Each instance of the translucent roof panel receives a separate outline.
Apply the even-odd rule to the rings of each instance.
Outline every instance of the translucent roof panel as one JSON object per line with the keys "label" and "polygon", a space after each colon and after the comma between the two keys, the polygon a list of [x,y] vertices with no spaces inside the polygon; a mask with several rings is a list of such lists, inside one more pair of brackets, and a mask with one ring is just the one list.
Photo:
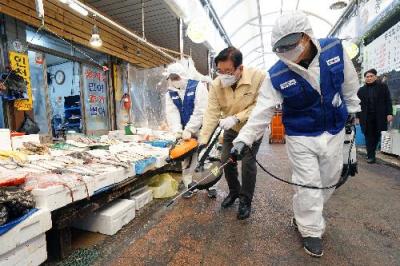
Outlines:
{"label": "translucent roof panel", "polygon": [[244,62],[246,65],[264,68],[268,68],[278,59],[272,52],[270,41],[272,27],[277,18],[281,15],[297,9],[305,12],[309,18],[313,28],[315,37],[319,38],[326,37],[329,32],[344,10],[330,10],[329,5],[332,1],[300,0],[271,0],[267,1],[263,0],[210,0],[224,27],[233,45],[240,49],[244,56]]}

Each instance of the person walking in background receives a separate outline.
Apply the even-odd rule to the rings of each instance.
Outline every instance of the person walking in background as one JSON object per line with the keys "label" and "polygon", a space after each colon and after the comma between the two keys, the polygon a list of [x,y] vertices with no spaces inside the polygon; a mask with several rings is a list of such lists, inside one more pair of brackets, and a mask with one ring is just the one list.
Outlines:
{"label": "person walking in background", "polygon": [[392,102],[390,92],[386,84],[377,80],[377,71],[374,69],[370,69],[364,73],[365,85],[359,89],[358,96],[361,101],[361,111],[357,115],[362,131],[365,136],[367,149],[368,163],[376,163],[375,154],[381,135],[381,131],[386,131],[388,127],[388,123],[392,121],[393,117]]}

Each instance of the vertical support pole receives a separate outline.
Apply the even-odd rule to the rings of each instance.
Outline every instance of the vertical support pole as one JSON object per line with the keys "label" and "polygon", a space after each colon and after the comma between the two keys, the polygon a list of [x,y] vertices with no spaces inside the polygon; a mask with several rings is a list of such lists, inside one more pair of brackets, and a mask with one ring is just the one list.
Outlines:
{"label": "vertical support pole", "polygon": [[145,33],[145,18],[144,9],[145,7],[144,0],[141,0],[141,7],[142,23],[142,36],[144,40],[146,40]]}
{"label": "vertical support pole", "polygon": [[71,242],[71,231],[70,227],[67,227],[59,229],[57,228],[53,228],[46,233],[48,253],[51,259],[56,260],[60,260],[65,258],[69,255],[70,255],[72,251]]}
{"label": "vertical support pole", "polygon": [[179,35],[179,44],[180,58],[183,59],[184,57],[184,47],[183,30],[183,22],[182,18],[180,18],[178,19]]}

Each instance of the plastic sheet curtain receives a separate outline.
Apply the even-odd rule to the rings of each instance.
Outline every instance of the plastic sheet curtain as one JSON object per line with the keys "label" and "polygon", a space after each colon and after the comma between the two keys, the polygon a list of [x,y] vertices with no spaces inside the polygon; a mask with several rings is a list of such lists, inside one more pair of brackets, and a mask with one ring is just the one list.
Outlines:
{"label": "plastic sheet curtain", "polygon": [[132,103],[132,121],[135,127],[146,127],[154,129],[159,129],[162,124],[163,126],[165,119],[165,95],[167,91],[167,86],[165,78],[162,74],[165,68],[161,67],[150,69],[146,69],[140,70],[128,65],[127,69],[128,73],[128,82]]}
{"label": "plastic sheet curtain", "polygon": [[38,125],[40,129],[40,134],[49,134],[48,120],[46,108],[47,105],[46,100],[46,92],[43,69],[43,60],[40,64],[35,60],[37,56],[37,52],[29,51],[28,53],[30,65],[31,79],[32,92],[33,98],[33,102],[34,120]]}

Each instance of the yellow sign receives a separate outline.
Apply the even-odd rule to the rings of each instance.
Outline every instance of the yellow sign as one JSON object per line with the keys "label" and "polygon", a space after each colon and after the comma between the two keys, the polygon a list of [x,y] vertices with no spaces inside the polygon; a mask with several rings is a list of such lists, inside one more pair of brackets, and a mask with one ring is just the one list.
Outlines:
{"label": "yellow sign", "polygon": [[19,76],[23,77],[27,84],[27,93],[28,99],[23,99],[15,100],[14,105],[14,107],[18,110],[22,111],[26,111],[31,110],[33,105],[32,102],[32,92],[30,80],[30,73],[28,55],[12,51],[10,51],[9,54],[9,58],[11,67]]}

